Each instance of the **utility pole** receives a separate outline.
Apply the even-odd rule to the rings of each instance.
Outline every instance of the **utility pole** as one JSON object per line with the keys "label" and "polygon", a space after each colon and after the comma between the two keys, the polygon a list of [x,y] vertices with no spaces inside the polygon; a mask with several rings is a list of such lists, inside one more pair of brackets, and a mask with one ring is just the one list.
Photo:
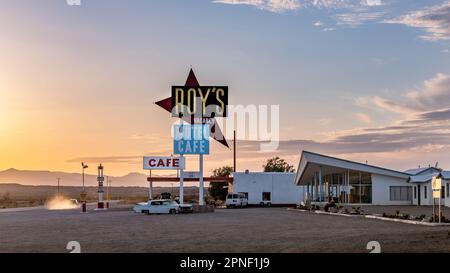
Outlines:
{"label": "utility pole", "polygon": [[235,173],[237,171],[236,160],[237,153],[236,149],[237,145],[236,140],[236,130],[234,130],[234,134],[233,149],[233,165],[234,163],[233,168]]}
{"label": "utility pole", "polygon": [[110,181],[109,176],[107,176],[106,185],[106,200],[107,198],[106,204],[106,208],[109,209],[109,205],[110,197],[109,193]]}
{"label": "utility pole", "polygon": [[60,179],[58,176],[57,181],[57,194],[60,195]]}

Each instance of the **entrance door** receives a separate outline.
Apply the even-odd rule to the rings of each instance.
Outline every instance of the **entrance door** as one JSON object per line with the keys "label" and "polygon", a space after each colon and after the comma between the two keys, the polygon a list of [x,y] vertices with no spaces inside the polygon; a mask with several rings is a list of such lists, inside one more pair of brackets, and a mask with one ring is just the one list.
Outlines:
{"label": "entrance door", "polygon": [[418,196],[417,194],[418,200],[418,206],[421,206],[421,189],[420,185],[417,186],[417,190]]}

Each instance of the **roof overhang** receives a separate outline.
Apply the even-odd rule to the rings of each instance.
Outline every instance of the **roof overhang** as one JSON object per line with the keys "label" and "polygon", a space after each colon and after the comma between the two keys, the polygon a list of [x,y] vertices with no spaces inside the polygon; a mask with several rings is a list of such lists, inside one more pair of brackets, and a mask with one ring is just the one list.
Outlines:
{"label": "roof overhang", "polygon": [[295,180],[296,185],[305,185],[309,183],[316,172],[319,172],[320,168],[322,171],[322,175],[326,175],[336,173],[342,173],[346,171],[354,171],[387,176],[408,180],[410,176],[405,173],[388,169],[370,165],[351,161],[328,156],[323,155],[306,151],[303,150]]}
{"label": "roof overhang", "polygon": [[442,178],[444,180],[450,180],[450,172],[448,171],[444,171],[440,172],[437,172],[429,174],[419,175],[415,175],[410,177],[409,182],[412,183],[427,183],[431,182],[434,177]]}

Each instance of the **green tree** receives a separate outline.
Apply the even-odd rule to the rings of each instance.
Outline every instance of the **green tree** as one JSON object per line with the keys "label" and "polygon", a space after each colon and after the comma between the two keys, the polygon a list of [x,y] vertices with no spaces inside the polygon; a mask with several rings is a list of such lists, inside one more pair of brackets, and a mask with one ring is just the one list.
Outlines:
{"label": "green tree", "polygon": [[275,158],[268,159],[266,164],[264,165],[263,166],[264,172],[295,172],[295,170],[293,166],[289,164],[283,159],[282,159],[279,157],[273,157]]}
{"label": "green tree", "polygon": [[[216,182],[211,182],[209,188],[209,192],[212,197],[216,200],[220,200],[224,201],[225,200],[228,193],[228,189],[223,187],[226,185],[224,183]],[[212,175],[214,177],[226,177],[230,176],[233,171],[233,167],[229,166],[224,166],[213,170]]]}

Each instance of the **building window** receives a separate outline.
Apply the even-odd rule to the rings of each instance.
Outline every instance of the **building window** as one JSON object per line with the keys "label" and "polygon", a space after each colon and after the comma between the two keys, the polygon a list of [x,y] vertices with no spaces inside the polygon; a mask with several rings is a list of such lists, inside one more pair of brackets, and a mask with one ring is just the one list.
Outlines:
{"label": "building window", "polygon": [[450,196],[450,185],[448,182],[447,184],[447,198],[449,198]]}
{"label": "building window", "polygon": [[414,187],[414,199],[417,199],[417,187]]}
{"label": "building window", "polygon": [[441,199],[445,199],[445,186],[442,186],[441,191]]}
{"label": "building window", "polygon": [[263,201],[271,201],[271,193],[269,192],[263,192],[262,197]]}
{"label": "building window", "polygon": [[424,199],[427,199],[428,197],[427,186],[424,186]]}
{"label": "building window", "polygon": [[391,187],[390,188],[390,201],[412,201],[412,191],[411,187],[405,186],[393,186]]}

